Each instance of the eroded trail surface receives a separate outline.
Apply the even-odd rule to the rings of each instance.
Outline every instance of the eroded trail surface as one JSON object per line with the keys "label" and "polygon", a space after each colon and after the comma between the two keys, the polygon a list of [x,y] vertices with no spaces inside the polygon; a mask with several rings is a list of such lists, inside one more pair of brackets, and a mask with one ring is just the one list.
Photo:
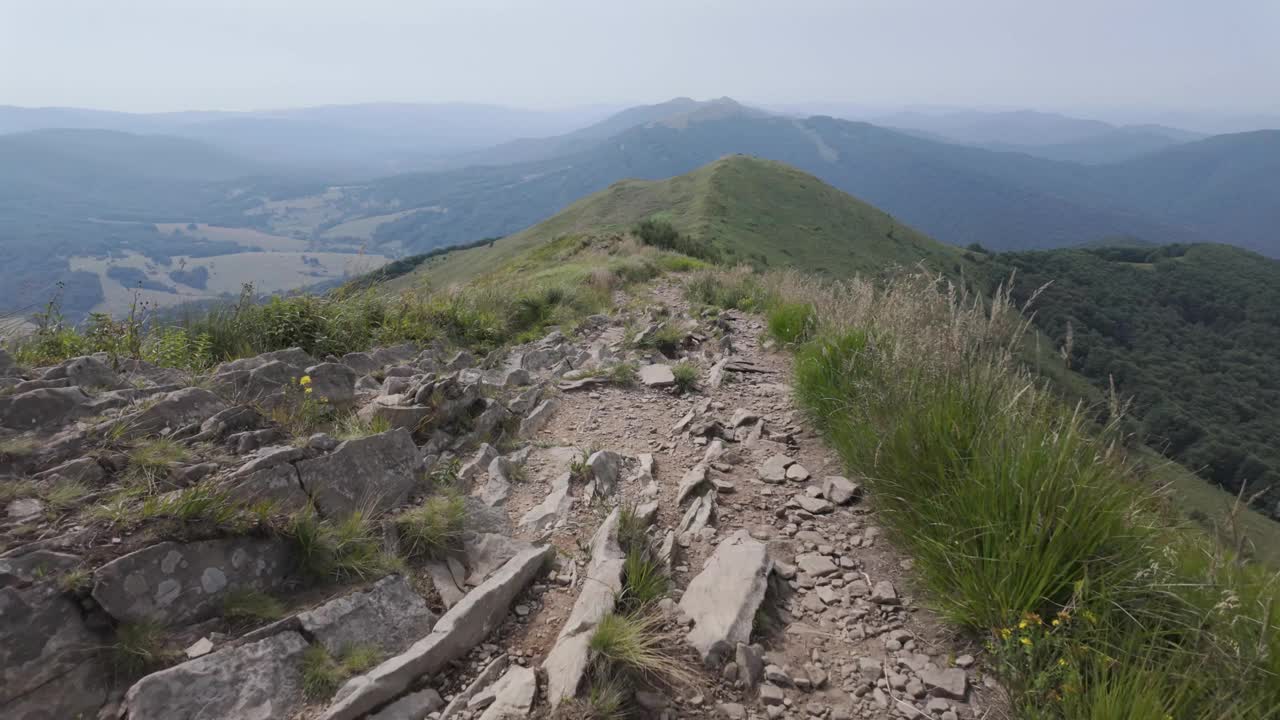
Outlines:
{"label": "eroded trail surface", "polygon": [[[506,506],[519,535],[531,541],[550,540],[564,560],[536,608],[510,637],[509,651],[540,665],[565,631],[584,584],[591,584],[592,539],[614,506],[653,509],[652,540],[669,559],[673,600],[660,603],[671,622],[688,629],[690,664],[706,658],[699,685],[670,692],[640,693],[643,706],[657,717],[794,717],[798,718],[981,717],[985,710],[975,649],[960,643],[909,595],[911,563],[882,539],[871,503],[856,481],[844,477],[839,460],[806,423],[791,395],[791,356],[768,348],[761,317],[731,310],[709,318],[694,317],[679,286],[666,284],[631,302],[637,316],[623,317],[586,341],[606,344],[620,354],[636,334],[661,323],[687,328],[685,359],[699,367],[697,391],[681,395],[661,381],[623,386],[608,384],[564,391],[552,419],[531,438],[534,446],[523,482],[514,486]],[[567,493],[574,500],[546,524],[520,527],[520,518],[560,496],[557,486],[574,458],[588,458],[598,451],[617,453],[622,461],[617,483],[607,494],[575,480]],[[640,363],[672,364],[673,360],[641,349]]]}
{"label": "eroded trail surface", "polygon": [[[0,717],[39,718],[399,720],[601,716],[611,677],[641,715],[656,718],[974,718],[1000,714],[972,647],[948,634],[911,594],[910,560],[897,554],[878,529],[873,501],[808,425],[791,397],[791,357],[765,341],[763,319],[745,312],[691,310],[678,281],[668,280],[618,298],[614,314],[589,317],[578,329],[479,358],[438,345],[397,347],[319,359],[294,348],[223,364],[201,379],[136,361],[112,367],[105,356],[84,356],[47,368],[20,368],[0,352],[0,489]],[[621,659],[603,660],[597,640],[622,617],[659,639],[663,665],[647,675]],[[343,415],[319,432],[304,411],[316,400]]]}

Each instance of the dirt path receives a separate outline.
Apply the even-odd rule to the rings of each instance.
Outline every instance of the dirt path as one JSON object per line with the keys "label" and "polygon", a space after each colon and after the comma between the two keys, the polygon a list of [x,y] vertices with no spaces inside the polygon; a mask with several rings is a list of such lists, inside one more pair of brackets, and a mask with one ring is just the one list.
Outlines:
{"label": "dirt path", "polygon": [[[580,451],[611,450],[627,456],[652,453],[659,493],[656,526],[660,533],[678,525],[688,504],[677,506],[677,488],[686,471],[703,459],[709,439],[672,428],[691,411],[694,430],[715,419],[727,428],[735,413],[761,417],[759,436],[725,443],[727,454],[711,466],[710,476],[720,486],[711,527],[689,538],[674,563],[673,584],[677,598],[720,541],[742,528],[767,544],[777,572],[787,581],[770,598],[774,619],[763,630],[767,682],[782,691],[766,700],[734,681],[704,672],[701,687],[686,690],[681,697],[647,698],[664,702],[654,715],[676,718],[731,717],[855,718],[930,717],[945,719],[995,716],[993,692],[986,690],[973,659],[979,650],[956,640],[911,594],[910,563],[882,537],[870,497],[843,507],[817,501],[824,477],[844,474],[839,460],[804,419],[791,393],[791,355],[763,348],[764,321],[758,316],[729,310],[721,316],[735,357],[761,372],[733,372],[716,388],[709,377],[723,342],[711,337],[686,358],[700,367],[699,390],[680,397],[667,388],[605,386],[563,393],[553,419],[531,439],[535,449],[506,506],[513,524],[548,495],[553,479],[564,471],[564,459],[548,448],[569,446]],[[524,622],[507,641],[509,652],[535,666],[545,657],[573,606],[579,588],[552,581],[538,596]],[[562,524],[551,532],[523,531],[525,539],[549,539],[582,573],[591,536],[613,503],[639,503],[641,487],[621,483],[613,501],[587,506],[575,484],[573,506]],[[673,320],[695,321],[679,285],[663,283],[629,305],[665,306]],[[761,481],[759,468],[773,455],[785,455],[802,467],[808,479],[771,484]],[[829,560],[837,572],[815,575],[796,567],[797,557]],[[796,494],[814,500],[815,513],[793,505]],[[672,363],[651,350],[651,361]],[[606,339],[621,338],[616,325]],[[707,321],[701,321],[698,332],[707,335]]]}

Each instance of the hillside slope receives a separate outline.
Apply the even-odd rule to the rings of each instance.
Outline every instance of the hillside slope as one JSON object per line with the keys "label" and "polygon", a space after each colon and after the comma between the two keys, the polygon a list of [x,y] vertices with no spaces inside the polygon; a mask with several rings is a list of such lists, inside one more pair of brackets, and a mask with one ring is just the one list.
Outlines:
{"label": "hillside slope", "polygon": [[1134,399],[1132,411],[1151,445],[1233,494],[1245,485],[1249,494],[1266,490],[1257,507],[1280,519],[1280,457],[1274,444],[1275,427],[1280,427],[1280,384],[1268,367],[1280,353],[1280,263],[1240,249],[1218,245],[1157,247],[1113,247],[1000,254],[985,266],[992,283],[1014,278],[1014,299],[1021,304],[1034,295],[1035,322],[1055,347],[1071,345],[1070,366],[1104,393],[1113,384],[1122,397]]}
{"label": "hillside slope", "polygon": [[791,266],[821,274],[843,277],[858,273],[876,274],[894,266],[910,266],[925,260],[937,269],[957,270],[966,261],[960,250],[938,243],[881,211],[798,170],[776,162],[734,154],[691,172],[661,181],[627,180],[583,199],[541,223],[488,245],[450,253],[426,263],[417,276],[402,279],[393,286],[398,287],[425,279],[435,286],[471,279],[537,246],[568,234],[624,232],[643,219],[658,216],[671,222],[679,231],[714,244],[728,262],[740,261],[773,266]]}

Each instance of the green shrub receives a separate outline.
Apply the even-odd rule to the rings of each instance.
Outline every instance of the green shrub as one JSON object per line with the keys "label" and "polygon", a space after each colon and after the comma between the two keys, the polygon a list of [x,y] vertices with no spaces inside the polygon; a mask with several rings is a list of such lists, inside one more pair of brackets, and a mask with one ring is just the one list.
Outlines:
{"label": "green shrub", "polygon": [[779,342],[785,344],[798,344],[807,341],[812,335],[815,329],[815,315],[813,307],[807,303],[779,303],[768,310],[767,317],[767,324],[770,335]]}
{"label": "green shrub", "polygon": [[632,231],[645,244],[665,250],[677,252],[696,258],[717,262],[720,255],[717,249],[710,242],[680,233],[670,222],[659,218],[652,218],[641,221]]}

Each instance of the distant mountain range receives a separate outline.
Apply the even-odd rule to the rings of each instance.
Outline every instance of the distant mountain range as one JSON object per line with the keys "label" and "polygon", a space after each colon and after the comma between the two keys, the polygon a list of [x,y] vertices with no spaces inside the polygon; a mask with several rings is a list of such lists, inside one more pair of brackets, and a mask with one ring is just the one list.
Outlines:
{"label": "distant mountain range", "polygon": [[247,112],[124,113],[72,108],[25,108],[0,105],[0,134],[46,129],[99,129],[141,134],[163,134],[214,143],[225,150],[261,161],[346,176],[369,176],[425,167],[425,159],[481,149],[519,138],[562,134],[604,118],[611,110],[597,107],[558,111],[538,111],[477,104],[413,104],[377,103]]}
{"label": "distant mountain range", "polygon": [[[1120,134],[1159,135],[1168,146],[1118,162],[1090,165],[943,141],[864,122],[774,114],[724,98],[708,101],[679,98],[665,103],[631,108],[584,125],[563,114],[452,106],[354,106],[258,114],[196,113],[148,115],[0,108],[0,131],[44,123],[115,125],[133,130],[40,130],[0,135],[0,284],[27,296],[46,296],[59,281],[76,290],[73,318],[95,305],[103,294],[88,277],[70,274],[69,258],[135,248],[156,259],[254,250],[257,240],[228,245],[201,235],[156,234],[153,223],[190,223],[259,230],[275,239],[266,242],[314,251],[367,252],[394,257],[515,233],[622,179],[656,180],[681,175],[728,155],[743,154],[786,163],[886,211],[901,223],[953,245],[1019,250],[1073,246],[1119,235],[1152,242],[1224,242],[1279,257],[1280,131],[1261,131],[1191,140],[1168,128],[1117,128],[1087,121],[1022,114],[986,119],[1007,127],[1006,140],[1039,141],[1039,155],[1103,144]],[[367,177],[372,167],[436,167],[433,171]],[[970,141],[993,137],[976,118],[966,118]],[[446,138],[456,143],[436,156]],[[493,139],[487,148],[464,146]]]}
{"label": "distant mountain range", "polygon": [[971,112],[939,113],[907,112],[871,118],[874,123],[937,140],[983,147],[988,149],[1019,152],[1048,159],[1087,164],[1101,164],[1122,161],[1179,144],[1205,138],[1204,134],[1154,124],[1119,126],[1100,121],[1032,111],[998,112]]}
{"label": "distant mountain range", "polygon": [[512,232],[622,178],[658,179],[684,173],[728,154],[743,153],[791,164],[885,210],[941,240],[958,245],[977,243],[1004,250],[1070,246],[1121,233],[1161,242],[1224,241],[1271,255],[1280,254],[1280,242],[1271,231],[1280,212],[1271,200],[1274,192],[1262,177],[1280,177],[1280,154],[1274,150],[1280,131],[1259,131],[1187,143],[1121,163],[1088,166],[934,141],[866,123],[815,117],[803,119],[774,116],[722,99],[691,108],[681,103],[672,123],[644,113],[645,121],[610,137],[591,129],[538,145],[539,160],[499,166],[499,155],[488,158],[489,166],[387,177],[365,185],[353,195],[377,206],[448,208],[446,213],[414,213],[379,227],[372,240],[418,250]]}

